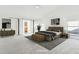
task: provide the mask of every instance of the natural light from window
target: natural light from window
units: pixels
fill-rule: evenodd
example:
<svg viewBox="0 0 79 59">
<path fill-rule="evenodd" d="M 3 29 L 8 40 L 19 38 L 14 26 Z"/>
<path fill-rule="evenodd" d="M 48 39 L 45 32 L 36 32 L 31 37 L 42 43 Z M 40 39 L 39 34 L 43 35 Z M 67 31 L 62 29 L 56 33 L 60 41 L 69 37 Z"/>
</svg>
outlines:
<svg viewBox="0 0 79 59">
<path fill-rule="evenodd" d="M 69 21 L 68 24 L 68 31 L 72 31 L 78 29 L 79 29 L 79 21 Z"/>
</svg>

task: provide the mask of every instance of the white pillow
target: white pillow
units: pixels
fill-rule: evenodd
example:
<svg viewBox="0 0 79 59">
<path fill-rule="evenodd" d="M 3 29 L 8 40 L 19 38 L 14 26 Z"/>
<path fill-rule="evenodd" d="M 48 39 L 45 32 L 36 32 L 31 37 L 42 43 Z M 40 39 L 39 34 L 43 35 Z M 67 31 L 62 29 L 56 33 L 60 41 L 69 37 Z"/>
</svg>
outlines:
<svg viewBox="0 0 79 59">
<path fill-rule="evenodd" d="M 40 31 L 46 31 L 45 27 L 41 27 Z"/>
<path fill-rule="evenodd" d="M 5 29 L 5 31 L 10 30 L 12 29 Z"/>
</svg>

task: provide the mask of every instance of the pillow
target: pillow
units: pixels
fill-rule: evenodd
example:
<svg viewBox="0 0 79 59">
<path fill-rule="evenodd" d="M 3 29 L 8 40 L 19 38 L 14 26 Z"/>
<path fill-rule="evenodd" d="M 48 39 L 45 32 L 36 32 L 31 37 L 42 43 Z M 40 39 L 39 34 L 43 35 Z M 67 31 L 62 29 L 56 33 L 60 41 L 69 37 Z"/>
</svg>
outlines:
<svg viewBox="0 0 79 59">
<path fill-rule="evenodd" d="M 5 31 L 10 30 L 12 29 L 5 29 Z"/>
</svg>

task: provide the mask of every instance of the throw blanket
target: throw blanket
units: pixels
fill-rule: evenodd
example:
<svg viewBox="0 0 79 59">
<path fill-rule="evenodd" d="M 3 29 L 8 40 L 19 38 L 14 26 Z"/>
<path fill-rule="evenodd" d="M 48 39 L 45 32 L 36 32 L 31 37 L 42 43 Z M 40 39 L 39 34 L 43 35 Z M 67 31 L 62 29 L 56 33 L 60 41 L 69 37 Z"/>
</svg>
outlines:
<svg viewBox="0 0 79 59">
<path fill-rule="evenodd" d="M 39 34 L 44 35 L 49 37 L 50 38 L 46 40 L 52 40 L 55 35 L 56 37 L 56 33 L 44 31 L 41 31 L 36 33 Z"/>
<path fill-rule="evenodd" d="M 39 33 L 41 34 L 53 36 L 53 37 L 56 36 L 56 33 L 45 31 L 40 31 Z"/>
</svg>

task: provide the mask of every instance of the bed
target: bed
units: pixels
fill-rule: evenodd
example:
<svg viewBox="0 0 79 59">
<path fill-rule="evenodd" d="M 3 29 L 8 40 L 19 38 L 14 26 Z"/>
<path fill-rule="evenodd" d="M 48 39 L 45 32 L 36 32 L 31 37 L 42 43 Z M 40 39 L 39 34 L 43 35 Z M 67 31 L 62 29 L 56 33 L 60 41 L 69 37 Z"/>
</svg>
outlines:
<svg viewBox="0 0 79 59">
<path fill-rule="evenodd" d="M 48 31 L 44 31 L 36 32 L 36 34 L 44 35 L 47 39 L 45 39 L 49 41 L 59 38 L 61 34 L 63 31 L 63 27 L 50 27 L 46 30 Z"/>
</svg>

